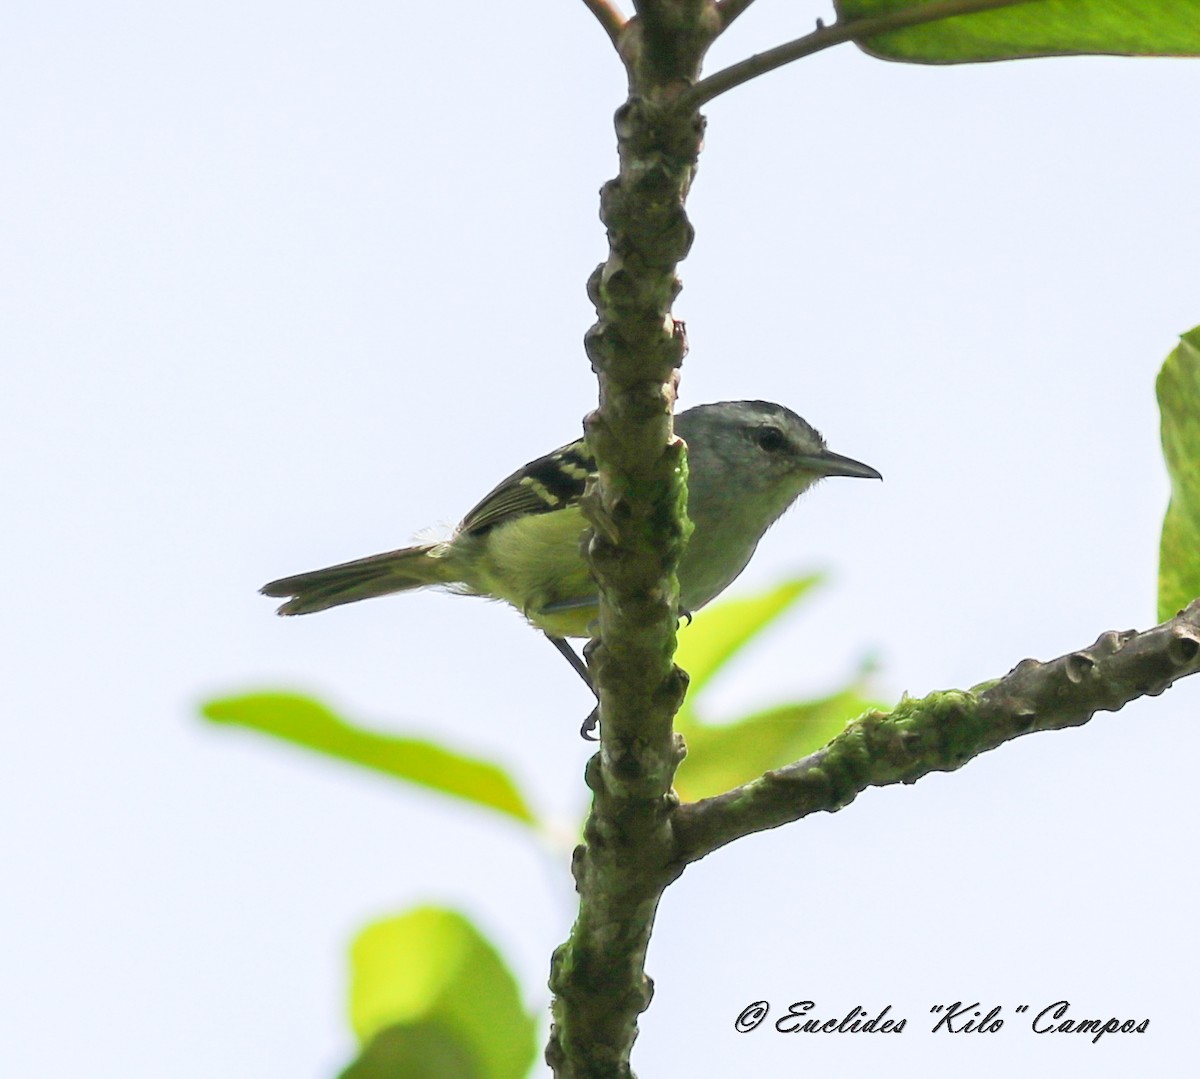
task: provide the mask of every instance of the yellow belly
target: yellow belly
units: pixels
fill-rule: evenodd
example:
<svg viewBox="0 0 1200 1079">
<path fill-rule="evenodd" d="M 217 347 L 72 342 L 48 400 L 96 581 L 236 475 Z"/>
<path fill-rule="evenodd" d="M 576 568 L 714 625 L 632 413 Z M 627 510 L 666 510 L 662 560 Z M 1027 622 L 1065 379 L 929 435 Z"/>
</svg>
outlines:
<svg viewBox="0 0 1200 1079">
<path fill-rule="evenodd" d="M 585 637 L 597 613 L 597 590 L 581 552 L 587 525 L 577 507 L 572 506 L 561 510 L 519 517 L 494 527 L 482 536 L 464 536 L 452 541 L 451 547 L 459 547 L 462 580 L 470 591 L 506 601 L 521 611 L 532 624 L 555 636 Z"/>
</svg>

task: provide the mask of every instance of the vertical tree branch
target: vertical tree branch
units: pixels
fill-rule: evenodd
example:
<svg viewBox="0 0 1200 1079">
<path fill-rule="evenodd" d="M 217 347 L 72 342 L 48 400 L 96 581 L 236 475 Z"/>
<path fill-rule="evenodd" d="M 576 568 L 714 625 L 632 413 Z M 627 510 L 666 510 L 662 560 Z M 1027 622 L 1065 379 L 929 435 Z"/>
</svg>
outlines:
<svg viewBox="0 0 1200 1079">
<path fill-rule="evenodd" d="M 608 230 L 609 257 L 590 277 L 588 290 L 599 317 L 585 337 L 586 351 L 599 380 L 599 406 L 586 420 L 587 437 L 598 462 L 598 482 L 584 504 L 594 529 L 588 552 L 600 591 L 599 637 L 588 650 L 600 701 L 601 747 L 586 769 L 594 804 L 572 864 L 581 905 L 571 936 L 552 959 L 553 1025 L 546 1058 L 560 1078 L 627 1078 L 637 1018 L 649 1003 L 651 988 L 643 964 L 661 891 L 676 877 L 669 817 L 676 801 L 670 787 L 684 749 L 671 724 L 685 691 L 687 679 L 673 664 L 678 597 L 675 572 L 686 536 L 686 490 L 682 446 L 671 433 L 677 371 L 685 350 L 684 328 L 671 315 L 680 286 L 675 266 L 688 253 L 693 233 L 683 208 L 700 152 L 703 124 L 697 112 L 678 109 L 676 101 L 698 78 L 702 56 L 722 26 L 714 0 L 637 0 L 637 14 L 621 33 L 621 54 L 629 75 L 630 95 L 615 116 L 620 171 L 601 191 L 601 216 Z"/>
<path fill-rule="evenodd" d="M 675 575 L 687 528 L 683 453 L 672 433 L 672 406 L 686 338 L 671 309 L 681 286 L 675 269 L 690 247 L 693 232 L 683 209 L 701 150 L 703 123 L 697 108 L 720 92 L 803 54 L 890 28 L 1032 0 L 935 0 L 918 8 L 825 29 L 700 82 L 701 62 L 710 43 L 749 4 L 727 0 L 635 0 L 636 14 L 615 39 L 629 76 L 630 94 L 615 116 L 620 171 L 601 191 L 601 215 L 608 231 L 609 253 L 587 284 L 598 318 L 585 337 L 586 351 L 599 380 L 599 406 L 585 421 L 599 479 L 583 504 L 594 529 L 588 554 L 600 593 L 599 635 L 588 650 L 600 702 L 601 746 L 585 772 L 595 799 L 572 865 L 580 900 L 578 920 L 552 959 L 553 1023 L 546 1057 L 559 1079 L 631 1079 L 630 1058 L 639 1016 L 653 992 L 643 967 L 659 898 L 685 865 L 742 835 L 846 803 L 868 785 L 912 780 L 928 771 L 959 766 L 968 757 L 1025 732 L 1082 722 L 1097 708 L 1115 708 L 1134 696 L 1162 691 L 1174 678 L 1200 670 L 1199 606 L 1165 634 L 1106 634 L 1096 645 L 1046 665 L 1025 663 L 994 686 L 902 704 L 891 716 L 867 715 L 819 753 L 728 793 L 690 807 L 679 807 L 670 786 L 684 750 L 671 725 L 687 680 L 672 664 L 678 593 Z"/>
</svg>

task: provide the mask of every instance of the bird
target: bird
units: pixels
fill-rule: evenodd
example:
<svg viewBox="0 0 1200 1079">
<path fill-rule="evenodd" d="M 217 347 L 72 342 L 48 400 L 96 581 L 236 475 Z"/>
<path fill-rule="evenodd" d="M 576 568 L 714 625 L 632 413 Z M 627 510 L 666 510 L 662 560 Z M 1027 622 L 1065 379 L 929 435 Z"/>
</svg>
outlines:
<svg viewBox="0 0 1200 1079">
<path fill-rule="evenodd" d="M 579 502 L 597 469 L 583 438 L 531 461 L 503 480 L 469 511 L 447 540 L 410 546 L 271 581 L 260 589 L 265 596 L 285 599 L 277 614 L 288 616 L 308 614 L 370 598 L 431 586 L 508 602 L 547 637 L 591 686 L 587 668 L 565 639 L 587 637 L 598 613 L 598 592 L 582 551 L 587 525 Z M 761 399 L 700 404 L 676 415 L 673 429 L 687 444 L 688 476 L 687 512 L 694 526 L 677 570 L 680 610 L 690 616 L 725 590 L 745 569 L 764 534 L 804 492 L 825 477 L 883 478 L 875 468 L 828 450 L 821 434 L 788 407 Z"/>
</svg>

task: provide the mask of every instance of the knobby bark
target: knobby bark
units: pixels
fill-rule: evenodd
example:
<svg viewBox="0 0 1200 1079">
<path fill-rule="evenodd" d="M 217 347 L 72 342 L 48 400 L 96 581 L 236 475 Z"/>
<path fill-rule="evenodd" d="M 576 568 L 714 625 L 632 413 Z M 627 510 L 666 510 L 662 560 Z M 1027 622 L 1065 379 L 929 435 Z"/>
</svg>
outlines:
<svg viewBox="0 0 1200 1079">
<path fill-rule="evenodd" d="M 671 723 L 686 690 L 686 675 L 673 665 L 678 594 L 675 573 L 687 535 L 684 449 L 671 432 L 677 373 L 686 349 L 684 327 L 671 313 L 680 286 L 675 267 L 687 254 L 694 236 L 684 208 L 701 149 L 704 122 L 697 108 L 718 94 L 780 63 L 855 37 L 855 25 L 837 24 L 790 45 L 790 53 L 753 58 L 701 82 L 701 61 L 714 39 L 749 6 L 749 0 L 635 0 L 636 16 L 625 22 L 612 0 L 583 0 L 612 39 L 629 75 L 629 95 L 615 115 L 620 171 L 601 190 L 601 216 L 608 233 L 609 255 L 587 282 L 598 315 L 584 342 L 600 384 L 599 406 L 584 423 L 598 466 L 598 481 L 583 501 L 593 532 L 587 549 L 600 592 L 599 634 L 586 651 L 600 700 L 600 751 L 586 767 L 594 801 L 572 867 L 581 903 L 571 935 L 551 959 L 552 1027 L 546 1058 L 559 1079 L 628 1079 L 638 1015 L 648 1006 L 653 989 L 643 964 L 659 899 L 688 864 L 743 835 L 846 804 L 868 786 L 912 781 L 931 771 L 949 770 L 1017 735 L 1084 723 L 1096 710 L 1114 710 L 1138 696 L 1161 692 L 1176 679 L 1200 669 L 1200 603 L 1147 634 L 1105 634 L 1092 646 L 1043 665 L 1028 660 L 991 686 L 904 701 L 893 713 L 865 715 L 818 753 L 716 798 L 680 807 L 671 785 L 685 750 Z M 942 0 L 929 5 L 927 19 L 1021 2 L 1028 0 Z M 901 12 L 894 25 L 924 21 Z M 871 33 L 889 28 L 882 18 L 870 21 Z"/>
<path fill-rule="evenodd" d="M 588 552 L 601 595 L 598 638 L 587 651 L 600 702 L 601 747 L 585 773 L 595 799 L 572 865 L 581 904 L 571 936 L 552 958 L 553 1026 L 546 1059 L 562 1077 L 627 1077 L 638 1014 L 649 1004 L 651 988 L 643 963 L 659 898 L 674 875 L 670 815 L 676 804 L 671 785 L 684 749 L 671 724 L 686 689 L 686 676 L 672 664 L 679 601 L 675 573 L 687 534 L 684 452 L 671 427 L 675 390 L 685 347 L 684 327 L 671 314 L 680 285 L 675 266 L 689 251 L 694 232 L 683 208 L 701 148 L 703 122 L 696 110 L 679 109 L 676 101 L 698 81 L 703 54 L 723 24 L 714 0 L 642 0 L 616 42 L 629 77 L 629 95 L 615 116 L 620 171 L 601 190 L 601 216 L 608 233 L 609 253 L 587 284 L 598 318 L 585 337 L 585 349 L 600 382 L 599 406 L 584 423 L 598 466 L 598 482 L 584 503 L 593 530 Z"/>
<path fill-rule="evenodd" d="M 871 712 L 856 720 L 820 751 L 731 791 L 678 808 L 672 822 L 679 860 L 689 863 L 742 836 L 793 821 L 817 811 L 838 811 L 868 787 L 912 782 L 935 771 L 953 771 L 975 757 L 1019 736 L 1085 724 L 1099 711 L 1115 712 L 1136 698 L 1159 695 L 1179 679 L 1200 670 L 1200 603 L 1198 599 L 1170 620 L 1144 632 L 1105 632 L 1092 645 L 1045 663 L 1026 658 L 1002 678 L 967 691 L 943 691 L 918 699 L 905 699 L 890 713 Z"/>
</svg>

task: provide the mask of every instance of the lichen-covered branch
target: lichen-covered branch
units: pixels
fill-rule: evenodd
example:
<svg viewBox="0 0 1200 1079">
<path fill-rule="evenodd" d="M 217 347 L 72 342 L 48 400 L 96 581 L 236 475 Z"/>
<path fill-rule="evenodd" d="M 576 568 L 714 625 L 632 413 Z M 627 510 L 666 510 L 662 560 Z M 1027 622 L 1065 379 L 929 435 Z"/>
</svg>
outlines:
<svg viewBox="0 0 1200 1079">
<path fill-rule="evenodd" d="M 671 724 L 686 688 L 686 677 L 673 664 L 678 605 L 676 570 L 687 532 L 685 460 L 672 428 L 674 397 L 686 337 L 671 308 L 681 287 L 676 269 L 693 242 L 685 204 L 700 154 L 704 125 L 697 108 L 714 95 L 787 58 L 741 67 L 701 82 L 701 65 L 708 47 L 747 3 L 729 0 L 634 0 L 635 16 L 617 27 L 610 0 L 586 0 L 613 37 L 627 74 L 630 93 L 615 115 L 620 170 L 601 190 L 601 216 L 608 233 L 608 255 L 587 283 L 598 319 L 585 336 L 586 352 L 599 380 L 599 405 L 585 423 L 599 478 L 582 503 L 592 527 L 587 554 L 600 591 L 599 634 L 586 651 L 600 702 L 601 749 L 586 768 L 594 803 L 572 865 L 581 905 L 570 936 L 552 958 L 553 1025 L 545 1057 L 559 1079 L 630 1079 L 630 1052 L 652 989 L 643 967 L 659 898 L 688 863 L 737 836 L 846 803 L 862 788 L 952 766 L 1043 720 L 1042 712 L 993 693 L 942 695 L 933 702 L 909 702 L 890 717 L 867 716 L 821 753 L 720 798 L 681 808 L 671 788 L 684 749 Z M 1092 671 L 1110 656 L 1099 646 L 1064 665 L 1063 678 L 1094 689 Z M 922 12 L 975 9 L 1023 0 L 937 0 Z"/>
<path fill-rule="evenodd" d="M 871 712 L 850 724 L 845 731 L 816 753 L 724 794 L 679 807 L 672 819 L 682 866 L 742 836 L 778 826 L 815 812 L 841 809 L 868 787 L 912 782 L 932 772 L 954 770 L 980 754 L 1021 735 L 1081 725 L 1099 711 L 1116 711 L 1138 697 L 1159 695 L 1180 678 L 1200 671 L 1200 600 L 1196 600 L 1174 618 L 1147 631 L 1106 632 L 1092 645 L 1048 662 L 1024 660 L 1003 678 L 970 691 L 942 691 L 920 699 L 904 699 L 892 713 Z"/>
<path fill-rule="evenodd" d="M 684 327 L 673 318 L 672 305 L 681 287 L 675 268 L 691 247 L 692 229 L 683 208 L 700 153 L 703 125 L 697 112 L 678 109 L 675 102 L 698 78 L 703 54 L 722 26 L 714 0 L 637 0 L 637 15 L 620 33 L 620 53 L 629 77 L 629 96 L 615 116 L 620 172 L 601 189 L 601 216 L 608 231 L 609 255 L 588 280 L 598 319 L 585 336 L 586 351 L 599 380 L 600 405 L 586 420 L 587 437 L 598 462 L 598 481 L 583 503 L 593 529 L 588 554 L 601 594 L 598 637 L 587 651 L 600 702 L 601 749 L 586 771 L 595 800 L 572 865 L 581 906 L 570 937 L 552 960 L 553 1024 L 546 1059 L 560 1078 L 631 1076 L 628 1064 L 639 1014 L 649 1003 L 651 988 L 643 966 L 658 899 L 675 875 L 670 815 L 676 803 L 671 787 L 683 749 L 671 725 L 686 688 L 686 678 L 673 664 L 679 598 L 675 573 L 686 535 L 686 481 L 682 446 L 671 433 L 675 386 L 685 347 Z"/>
</svg>

